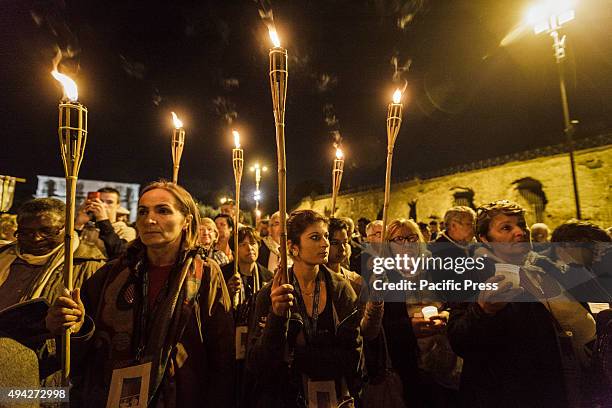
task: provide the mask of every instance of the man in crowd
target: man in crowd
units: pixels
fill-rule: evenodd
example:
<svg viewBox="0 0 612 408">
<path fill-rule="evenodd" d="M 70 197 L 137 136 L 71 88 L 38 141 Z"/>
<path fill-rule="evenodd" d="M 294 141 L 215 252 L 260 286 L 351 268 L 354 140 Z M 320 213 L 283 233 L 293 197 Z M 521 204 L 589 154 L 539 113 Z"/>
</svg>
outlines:
<svg viewBox="0 0 612 408">
<path fill-rule="evenodd" d="M 547 225 L 543 223 L 536 223 L 531 226 L 530 231 L 531 240 L 533 248 L 536 252 L 541 252 L 547 250 L 550 246 L 549 242 L 550 240 L 550 231 Z"/>
<path fill-rule="evenodd" d="M 257 262 L 264 266 L 269 270 L 273 272 L 275 271 L 280 261 L 280 254 L 279 250 L 280 246 L 280 234 L 281 230 L 280 219 L 280 214 L 277 210 L 270 218 L 269 223 L 269 235 L 262 238 L 263 245 L 261 245 Z M 292 265 L 292 261 L 290 257 L 288 257 L 288 267 Z"/>
<path fill-rule="evenodd" d="M 359 242 L 362 243 L 365 241 L 366 235 L 366 229 L 367 225 L 371 222 L 368 218 L 362 217 L 357 220 L 357 228 L 359 235 Z"/>
<path fill-rule="evenodd" d="M 361 260 L 362 246 L 359 239 L 355 237 L 355 225 L 353 221 L 350 217 L 344 217 L 340 219 L 342 219 L 345 223 L 347 227 L 349 249 L 345 256 L 345 259 L 342 264 L 344 267 L 361 275 Z M 330 240 L 331 238 L 331 232 L 330 234 Z"/>
<path fill-rule="evenodd" d="M 267 217 L 266 219 L 262 219 L 257 222 L 256 228 L 258 233 L 261 238 L 263 238 L 269 235 L 269 220 Z"/>
<path fill-rule="evenodd" d="M 497 290 L 492 286 L 479 290 L 474 301 L 452 309 L 448 327 L 449 340 L 455 352 L 464 359 L 460 391 L 463 404 L 470 407 L 513 406 L 569 407 L 578 406 L 584 390 L 586 368 L 589 364 L 589 357 L 584 348 L 595 338 L 595 323 L 592 315 L 563 288 L 558 281 L 559 271 L 551 261 L 530 251 L 529 237 L 522 207 L 504 199 L 479 208 L 475 233 L 484 245 L 476 250 L 475 256 L 484 259 L 485 269 L 470 271 L 471 279 L 492 285 L 499 284 Z"/>
<path fill-rule="evenodd" d="M 447 210 L 444 216 L 444 221 L 446 226 L 446 230 L 440 232 L 435 240 L 429 244 L 429 248 L 432 253 L 432 256 L 444 259 L 450 258 L 455 259 L 470 257 L 470 246 L 474 241 L 474 227 L 476 216 L 475 210 L 465 206 L 456 206 Z M 442 282 L 446 280 L 454 280 L 461 279 L 461 275 L 466 271 L 460 270 L 450 269 L 431 270 L 431 279 L 436 282 Z M 455 295 L 463 295 L 463 292 L 457 293 L 453 292 L 453 296 L 449 297 L 447 292 L 436 292 L 446 300 L 456 300 L 460 299 Z"/>
<path fill-rule="evenodd" d="M 52 303 L 60 293 L 63 285 L 65 204 L 61 201 L 53 198 L 41 198 L 28 201 L 17 212 L 17 241 L 0 248 L 0 311 L 17 303 L 36 298 L 43 297 Z M 79 238 L 75 235 L 73 243 L 74 261 L 73 284 L 76 289 L 104 264 L 104 255 L 95 248 L 90 248 L 79 245 Z"/>
<path fill-rule="evenodd" d="M 81 232 L 90 221 L 94 223 L 99 233 L 99 238 L 91 237 L 100 251 L 109 259 L 114 259 L 124 252 L 127 247 L 127 244 L 136 238 L 136 232 L 134 228 L 128 226 L 125 222 L 117 221 L 117 211 L 120 207 L 120 194 L 118 190 L 110 187 L 105 187 L 98 190 L 99 198 L 87 199 L 79 208 L 75 223 L 75 230 Z"/>
<path fill-rule="evenodd" d="M 429 227 L 432 241 L 436 239 L 439 233 L 439 226 L 437 221 L 436 220 L 432 220 L 429 224 Z"/>
<path fill-rule="evenodd" d="M 376 220 L 371 222 L 366 226 L 365 231 L 366 242 L 371 244 L 376 243 L 383 243 L 383 225 L 381 220 Z"/>
</svg>

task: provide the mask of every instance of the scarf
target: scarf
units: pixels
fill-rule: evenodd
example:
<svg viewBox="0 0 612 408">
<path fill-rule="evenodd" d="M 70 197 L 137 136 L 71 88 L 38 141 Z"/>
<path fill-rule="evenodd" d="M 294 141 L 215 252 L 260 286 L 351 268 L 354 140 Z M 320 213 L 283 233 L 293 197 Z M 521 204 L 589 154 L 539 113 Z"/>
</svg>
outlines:
<svg viewBox="0 0 612 408">
<path fill-rule="evenodd" d="M 61 244 L 48 253 L 43 255 L 37 255 L 22 253 L 18 243 L 15 242 L 8 245 L 8 249 L 3 250 L 0 254 L 0 286 L 2 286 L 8 277 L 12 263 L 18 258 L 33 266 L 46 266 L 43 270 L 41 274 L 37 277 L 32 285 L 25 293 L 28 293 L 19 301 L 23 301 L 40 297 L 42 292 L 52 276 L 58 268 L 62 266 L 64 262 L 64 243 Z M 73 236 L 73 254 L 78 247 L 80 242 L 76 232 Z"/>
</svg>

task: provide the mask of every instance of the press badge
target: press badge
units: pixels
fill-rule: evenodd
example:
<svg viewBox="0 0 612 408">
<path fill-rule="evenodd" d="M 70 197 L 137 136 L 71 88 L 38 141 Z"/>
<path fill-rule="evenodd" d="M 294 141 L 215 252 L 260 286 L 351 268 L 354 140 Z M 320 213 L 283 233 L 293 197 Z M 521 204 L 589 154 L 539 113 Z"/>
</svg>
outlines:
<svg viewBox="0 0 612 408">
<path fill-rule="evenodd" d="M 120 408 L 124 407 L 139 408 L 147 408 L 151 365 L 151 361 L 140 365 L 127 367 L 113 370 L 108 398 L 106 408 Z"/>
<path fill-rule="evenodd" d="M 246 349 L 248 338 L 248 326 L 237 326 L 235 334 L 235 348 L 236 360 L 242 360 L 246 358 Z"/>
<path fill-rule="evenodd" d="M 333 380 L 327 381 L 313 381 L 308 378 L 307 385 L 308 408 L 333 408 L 337 407 L 337 403 L 335 383 Z"/>
</svg>

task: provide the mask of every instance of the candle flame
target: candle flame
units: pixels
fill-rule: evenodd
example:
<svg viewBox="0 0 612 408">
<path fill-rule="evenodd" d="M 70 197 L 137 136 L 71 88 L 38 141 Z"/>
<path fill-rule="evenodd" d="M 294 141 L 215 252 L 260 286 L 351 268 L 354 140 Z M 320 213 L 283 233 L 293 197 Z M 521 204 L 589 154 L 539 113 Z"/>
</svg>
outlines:
<svg viewBox="0 0 612 408">
<path fill-rule="evenodd" d="M 275 47 L 277 47 L 277 48 L 281 46 L 280 40 L 275 28 L 269 28 L 269 34 L 272 41 Z"/>
<path fill-rule="evenodd" d="M 71 101 L 73 102 L 77 101 L 78 97 L 77 85 L 72 79 L 54 69 L 51 73 L 54 78 L 62 84 L 65 96 Z"/>
<path fill-rule="evenodd" d="M 183 127 L 183 123 L 178 117 L 175 113 L 176 112 L 171 112 L 173 119 L 174 125 L 176 129 L 179 129 Z"/>
<path fill-rule="evenodd" d="M 398 104 L 401 102 L 402 94 L 401 90 L 397 88 L 393 95 L 393 103 Z"/>
<path fill-rule="evenodd" d="M 336 158 L 340 160 L 344 158 L 344 156 L 342 150 L 339 148 L 337 148 L 336 151 Z"/>
<path fill-rule="evenodd" d="M 236 149 L 240 148 L 240 135 L 238 131 L 234 130 L 233 129 L 232 133 L 234 137 L 234 141 L 236 148 Z"/>
</svg>

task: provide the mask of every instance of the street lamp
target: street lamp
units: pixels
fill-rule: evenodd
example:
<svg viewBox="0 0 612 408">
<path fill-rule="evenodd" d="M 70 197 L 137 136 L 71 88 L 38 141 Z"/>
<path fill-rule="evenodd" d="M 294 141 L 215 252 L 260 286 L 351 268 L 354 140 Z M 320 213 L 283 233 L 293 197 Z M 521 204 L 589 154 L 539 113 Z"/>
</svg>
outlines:
<svg viewBox="0 0 612 408">
<path fill-rule="evenodd" d="M 262 176 L 262 172 L 267 172 L 267 167 L 262 165 L 261 167 L 259 163 L 255 163 L 254 165 L 250 167 L 250 171 L 255 173 L 255 184 L 256 186 L 254 194 L 254 199 L 256 204 L 255 208 L 256 222 L 259 220 L 261 213 L 259 210 L 259 203 L 261 199 L 261 192 L 259 188 Z"/>
<path fill-rule="evenodd" d="M 573 8 L 573 1 L 569 0 L 561 1 L 549 0 L 541 4 L 536 5 L 529 9 L 526 17 L 527 23 L 533 27 L 535 34 L 546 32 L 552 37 L 554 53 L 558 69 L 559 75 L 560 90 L 564 123 L 564 131 L 566 138 L 570 158 L 571 170 L 577 219 L 581 219 L 581 214 L 574 156 L 574 144 L 573 137 L 575 130 L 574 125 L 578 121 L 571 121 L 570 116 L 565 81 L 564 66 L 563 61 L 566 56 L 565 50 L 566 36 L 560 36 L 559 31 L 564 24 L 575 19 L 575 12 Z"/>
</svg>

